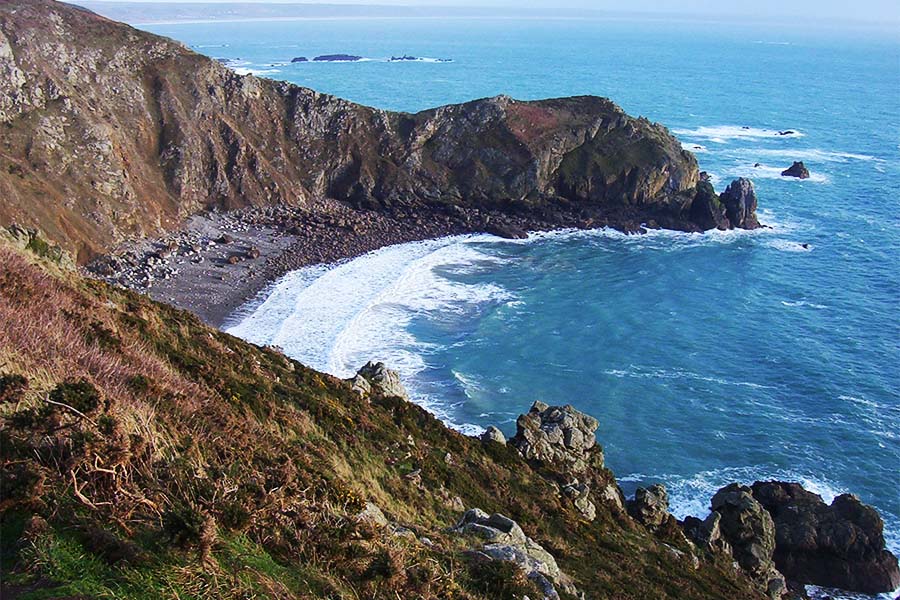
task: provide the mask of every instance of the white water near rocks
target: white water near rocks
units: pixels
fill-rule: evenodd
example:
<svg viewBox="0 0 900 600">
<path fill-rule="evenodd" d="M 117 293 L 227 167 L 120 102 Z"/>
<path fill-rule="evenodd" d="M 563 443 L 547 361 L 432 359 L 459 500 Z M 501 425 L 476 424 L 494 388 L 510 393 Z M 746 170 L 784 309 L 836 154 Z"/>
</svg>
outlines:
<svg viewBox="0 0 900 600">
<path fill-rule="evenodd" d="M 220 57 L 247 61 L 239 68 L 280 71 L 268 74 L 374 106 L 409 111 L 503 93 L 523 99 L 591 93 L 613 98 L 627 111 L 669 125 L 720 189 L 739 174 L 754 178 L 761 203 L 760 220 L 775 228 L 751 233 L 713 233 L 701 236 L 658 232 L 635 238 L 612 232 L 574 232 L 539 235 L 520 243 L 480 237 L 443 240 L 383 250 L 347 263 L 290 274 L 273 287 L 271 295 L 231 331 L 258 343 L 274 343 L 314 366 L 346 377 L 368 360 L 380 359 L 401 370 L 416 399 L 449 423 L 469 432 L 494 423 L 511 434 L 515 418 L 535 400 L 573 404 L 598 418 L 607 460 L 626 490 L 658 481 L 668 484 L 677 515 L 705 512 L 712 491 L 725 482 L 772 478 L 797 479 L 826 497 L 852 490 L 883 513 L 890 549 L 900 552 L 900 390 L 895 372 L 900 361 L 900 219 L 900 148 L 897 137 L 900 46 L 897 39 L 832 31 L 808 32 L 796 27 L 591 21 L 530 22 L 513 20 L 498 22 L 353 21 L 324 23 L 203 24 L 152 28 Z M 450 64 L 365 62 L 306 66 L 288 64 L 292 56 L 337 52 L 373 57 L 405 54 L 455 58 Z M 810 180 L 786 179 L 779 174 L 800 159 L 812 171 Z"/>
</svg>

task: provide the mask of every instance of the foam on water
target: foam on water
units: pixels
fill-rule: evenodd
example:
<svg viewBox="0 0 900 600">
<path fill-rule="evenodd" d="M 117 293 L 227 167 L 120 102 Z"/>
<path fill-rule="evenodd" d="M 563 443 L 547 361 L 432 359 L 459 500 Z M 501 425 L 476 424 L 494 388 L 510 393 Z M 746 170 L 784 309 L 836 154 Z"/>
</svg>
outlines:
<svg viewBox="0 0 900 600">
<path fill-rule="evenodd" d="M 257 344 L 278 346 L 289 356 L 315 368 L 343 378 L 352 376 L 360 366 L 371 360 L 382 361 L 399 372 L 413 399 L 460 431 L 478 433 L 481 427 L 453 422 L 441 400 L 419 393 L 416 375 L 426 367 L 424 357 L 432 347 L 416 338 L 406 329 L 414 317 L 469 318 L 484 306 L 514 301 L 513 296 L 498 286 L 490 284 L 463 284 L 438 274 L 437 270 L 465 273 L 501 260 L 478 251 L 475 242 L 495 239 L 490 236 L 456 236 L 435 240 L 398 245 L 377 250 L 356 259 L 330 265 L 304 268 L 286 275 L 269 292 L 265 301 L 246 311 L 238 323 L 228 328 L 228 332 Z"/>
<path fill-rule="evenodd" d="M 830 178 L 821 172 L 811 171 L 809 179 L 802 179 L 791 177 L 783 176 L 782 173 L 788 167 L 782 166 L 773 166 L 761 164 L 756 167 L 754 163 L 753 164 L 739 165 L 728 168 L 726 172 L 726 177 L 744 177 L 752 179 L 775 179 L 793 183 L 808 182 L 824 184 L 830 183 Z"/>
<path fill-rule="evenodd" d="M 725 143 L 731 140 L 742 139 L 781 138 L 786 139 L 802 137 L 806 134 L 794 129 L 787 128 L 779 130 L 745 126 L 723 125 L 703 126 L 692 129 L 678 128 L 672 130 L 675 135 L 708 140 L 717 143 Z"/>
</svg>

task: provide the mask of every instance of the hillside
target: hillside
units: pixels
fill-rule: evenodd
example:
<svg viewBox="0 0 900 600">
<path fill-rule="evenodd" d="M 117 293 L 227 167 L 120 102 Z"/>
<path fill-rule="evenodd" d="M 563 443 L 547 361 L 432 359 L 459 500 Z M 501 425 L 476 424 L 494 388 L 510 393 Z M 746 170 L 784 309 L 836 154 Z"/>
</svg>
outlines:
<svg viewBox="0 0 900 600">
<path fill-rule="evenodd" d="M 447 532 L 469 507 L 514 518 L 529 537 L 552 554 L 580 591 L 592 598 L 756 598 L 749 583 L 725 561 L 705 557 L 694 566 L 687 541 L 670 531 L 653 535 L 609 501 L 597 500 L 595 520 L 589 522 L 560 488 L 561 476 L 521 457 L 512 446 L 482 441 L 448 430 L 424 410 L 390 393 L 398 390 L 376 384 L 362 396 L 348 383 L 309 369 L 270 349 L 259 349 L 201 324 L 196 317 L 63 269 L 3 242 L 0 251 L 0 412 L 2 443 L 3 598 L 38 589 L 40 597 L 345 598 L 540 598 L 520 570 L 472 552 L 479 538 Z M 594 486 L 612 481 L 597 447 L 589 452 Z M 359 516 L 383 511 L 389 522 Z M 531 400 L 522 398 L 523 413 Z"/>
<path fill-rule="evenodd" d="M 322 199 L 335 199 L 354 208 L 379 211 L 427 211 L 472 207 L 533 216 L 543 222 L 623 226 L 653 220 L 666 227 L 696 230 L 729 223 L 710 223 L 690 208 L 699 176 L 696 161 L 663 126 L 629 116 L 609 100 L 589 96 L 524 103 L 501 96 L 409 115 L 368 108 L 286 83 L 238 75 L 221 64 L 174 42 L 53 0 L 9 0 L 0 4 L 0 129 L 0 223 L 37 227 L 84 262 L 128 239 L 154 235 L 178 226 L 185 217 L 206 209 L 278 205 L 307 207 L 314 213 L 328 210 Z"/>
</svg>

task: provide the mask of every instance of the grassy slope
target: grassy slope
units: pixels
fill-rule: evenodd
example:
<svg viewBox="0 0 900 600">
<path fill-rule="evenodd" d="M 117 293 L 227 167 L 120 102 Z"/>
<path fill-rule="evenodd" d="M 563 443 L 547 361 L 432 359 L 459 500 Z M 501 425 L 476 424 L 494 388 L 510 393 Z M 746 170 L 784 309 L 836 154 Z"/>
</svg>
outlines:
<svg viewBox="0 0 900 600">
<path fill-rule="evenodd" d="M 463 550 L 476 543 L 444 532 L 460 516 L 460 505 L 501 512 L 518 520 L 527 533 L 555 554 L 560 565 L 591 598 L 755 598 L 728 566 L 705 563 L 695 571 L 629 519 L 601 507 L 594 523 L 583 522 L 547 479 L 504 446 L 482 443 L 449 430 L 420 408 L 394 397 L 361 401 L 343 382 L 204 326 L 192 315 L 63 270 L 0 241 L 0 375 L 0 444 L 2 448 L 2 558 L 4 597 L 224 598 L 488 598 L 539 597 L 519 571 L 496 563 L 485 565 L 467 557 Z M 354 519 L 367 500 L 377 503 L 389 517 L 434 542 L 431 546 Z M 421 468 L 421 484 L 403 476 Z"/>
</svg>

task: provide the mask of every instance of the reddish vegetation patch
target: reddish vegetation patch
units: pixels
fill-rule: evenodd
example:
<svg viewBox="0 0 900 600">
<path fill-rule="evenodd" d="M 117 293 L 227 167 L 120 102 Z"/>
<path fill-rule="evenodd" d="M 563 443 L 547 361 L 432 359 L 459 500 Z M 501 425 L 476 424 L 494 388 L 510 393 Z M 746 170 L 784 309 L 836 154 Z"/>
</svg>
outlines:
<svg viewBox="0 0 900 600">
<path fill-rule="evenodd" d="M 522 143 L 529 144 L 540 138 L 549 132 L 556 130 L 559 124 L 559 119 L 556 113 L 547 108 L 528 103 L 511 103 L 507 109 L 508 128 Z"/>
</svg>

